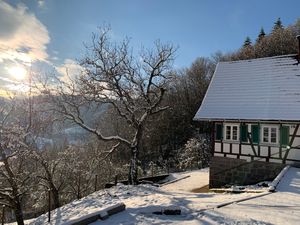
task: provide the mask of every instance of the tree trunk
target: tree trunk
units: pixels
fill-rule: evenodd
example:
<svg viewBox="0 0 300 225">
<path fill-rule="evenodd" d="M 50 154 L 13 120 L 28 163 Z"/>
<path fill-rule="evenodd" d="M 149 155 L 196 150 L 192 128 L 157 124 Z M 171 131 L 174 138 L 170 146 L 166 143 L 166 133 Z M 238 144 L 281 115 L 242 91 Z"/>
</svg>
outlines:
<svg viewBox="0 0 300 225">
<path fill-rule="evenodd" d="M 59 208 L 60 206 L 59 193 L 57 189 L 53 187 L 52 186 L 51 190 L 53 198 L 54 209 Z"/>
<path fill-rule="evenodd" d="M 138 156 L 139 150 L 137 146 L 135 146 L 131 148 L 131 156 L 129 172 L 129 176 L 128 180 L 129 184 L 134 185 L 138 184 Z"/>
<path fill-rule="evenodd" d="M 12 189 L 12 193 L 8 193 L 13 197 L 13 203 L 14 201 L 13 208 L 16 219 L 18 225 L 24 225 L 24 221 L 22 208 L 21 199 L 22 196 L 19 196 L 19 187 L 17 183 L 16 184 L 16 179 L 15 175 L 11 169 L 7 158 L 4 152 L 3 151 L 1 156 L 3 160 L 5 169 L 8 175 L 8 182 L 9 182 Z"/>
<path fill-rule="evenodd" d="M 23 214 L 21 207 L 21 204 L 18 200 L 16 203 L 16 206 L 14 210 L 16 219 L 18 225 L 24 225 L 24 221 Z"/>
<path fill-rule="evenodd" d="M 78 200 L 81 199 L 81 176 L 80 174 L 78 178 L 77 193 L 77 198 Z"/>
</svg>

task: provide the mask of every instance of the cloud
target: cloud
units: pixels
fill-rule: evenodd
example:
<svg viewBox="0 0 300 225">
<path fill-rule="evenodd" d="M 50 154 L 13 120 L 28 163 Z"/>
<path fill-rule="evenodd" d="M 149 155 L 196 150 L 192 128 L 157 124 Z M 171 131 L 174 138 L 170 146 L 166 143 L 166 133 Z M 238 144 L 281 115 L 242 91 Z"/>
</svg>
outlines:
<svg viewBox="0 0 300 225">
<path fill-rule="evenodd" d="M 77 77 L 82 74 L 83 69 L 77 62 L 71 59 L 65 59 L 64 63 L 60 66 L 56 67 L 56 69 L 62 76 L 60 79 L 65 82 L 69 80 L 69 78 L 73 78 Z"/>
<path fill-rule="evenodd" d="M 19 93 L 25 93 L 29 91 L 29 84 L 26 82 L 22 81 L 16 81 L 9 78 L 3 77 L 0 76 L 0 96 L 3 97 L 9 96 L 9 94 L 18 92 Z"/>
<path fill-rule="evenodd" d="M 45 5 L 45 1 L 43 0 L 38 0 L 37 3 L 38 1 L 38 5 L 40 8 L 44 8 Z"/>
<path fill-rule="evenodd" d="M 16 62 L 20 62 L 25 64 L 34 61 L 38 60 L 43 61 L 47 61 L 48 56 L 47 51 L 47 45 L 50 40 L 49 34 L 47 29 L 35 16 L 35 15 L 29 12 L 26 6 L 20 5 L 14 7 L 5 2 L 1 0 L 0 1 L 0 62 L 3 62 L 3 60 L 10 60 Z"/>
</svg>

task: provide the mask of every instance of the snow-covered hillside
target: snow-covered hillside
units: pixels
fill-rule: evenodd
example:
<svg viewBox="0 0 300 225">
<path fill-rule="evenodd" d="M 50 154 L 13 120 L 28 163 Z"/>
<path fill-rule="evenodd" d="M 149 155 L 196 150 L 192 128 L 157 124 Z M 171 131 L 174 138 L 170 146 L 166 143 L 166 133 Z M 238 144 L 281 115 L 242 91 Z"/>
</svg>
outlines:
<svg viewBox="0 0 300 225">
<path fill-rule="evenodd" d="M 107 220 L 94 222 L 92 225 L 113 224 L 186 224 L 190 225 L 207 224 L 297 224 L 300 219 L 300 170 L 295 168 L 290 168 L 279 184 L 276 193 L 242 193 L 238 194 L 222 193 L 194 193 L 190 191 L 199 188 L 208 184 L 208 169 L 175 174 L 172 175 L 172 179 L 184 178 L 179 181 L 160 187 L 156 187 L 149 185 L 130 186 L 120 185 L 110 189 L 99 191 L 82 199 L 83 200 L 73 202 L 56 210 L 52 214 L 52 224 L 63 224 L 69 220 L 82 216 L 113 204 L 123 202 L 126 206 L 126 210 L 110 217 Z M 166 208 L 175 208 L 181 208 L 181 215 L 158 215 L 152 213 L 155 211 L 160 211 Z M 41 215 L 43 216 L 27 222 L 27 224 L 47 224 L 47 215 Z M 231 204 L 218 208 L 222 204 L 248 198 L 255 197 L 249 200 Z"/>
</svg>

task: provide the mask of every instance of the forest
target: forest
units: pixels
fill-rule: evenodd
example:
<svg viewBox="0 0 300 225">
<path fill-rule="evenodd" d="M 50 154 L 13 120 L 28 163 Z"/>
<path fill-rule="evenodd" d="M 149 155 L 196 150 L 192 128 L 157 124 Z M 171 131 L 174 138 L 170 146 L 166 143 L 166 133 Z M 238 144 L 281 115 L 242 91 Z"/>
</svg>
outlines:
<svg viewBox="0 0 300 225">
<path fill-rule="evenodd" d="M 24 224 L 24 219 L 35 217 L 47 211 L 49 194 L 51 198 L 51 209 L 55 209 L 75 199 L 79 199 L 97 190 L 104 188 L 106 183 L 127 180 L 132 185 L 138 184 L 140 177 L 207 167 L 211 156 L 211 125 L 207 123 L 195 123 L 193 118 L 201 104 L 218 62 L 250 59 L 297 53 L 299 48 L 296 36 L 300 34 L 300 19 L 291 25 L 284 27 L 279 17 L 268 34 L 262 29 L 258 30 L 256 41 L 246 37 L 240 48 L 231 52 L 216 52 L 210 57 L 199 57 L 187 68 L 173 69 L 178 47 L 174 44 L 156 41 L 151 49 L 141 49 L 139 55 L 134 55 L 128 38 L 116 44 L 111 38 L 111 29 L 107 27 L 100 28 L 85 47 L 87 53 L 77 62 L 82 70 L 80 74 L 68 74 L 64 77 L 53 73 L 33 74 L 28 93 L 21 95 L 11 93 L 8 98 L 0 98 L 0 203 L 8 221 L 17 221 L 18 225 Z"/>
</svg>

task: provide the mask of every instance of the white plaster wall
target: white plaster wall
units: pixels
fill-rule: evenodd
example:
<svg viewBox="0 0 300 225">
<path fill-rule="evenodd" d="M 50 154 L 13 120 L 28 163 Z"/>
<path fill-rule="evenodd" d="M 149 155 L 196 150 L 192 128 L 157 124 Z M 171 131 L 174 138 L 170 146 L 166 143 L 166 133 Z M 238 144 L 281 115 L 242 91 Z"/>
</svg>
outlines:
<svg viewBox="0 0 300 225">
<path fill-rule="evenodd" d="M 239 144 L 233 144 L 232 147 L 232 153 L 237 154 L 239 154 Z"/>
<path fill-rule="evenodd" d="M 228 158 L 237 158 L 237 156 L 235 155 L 229 155 L 231 154 L 225 156 Z"/>
<path fill-rule="evenodd" d="M 291 149 L 289 152 L 289 154 L 287 159 L 295 159 L 300 160 L 300 149 Z M 300 137 L 295 137 L 294 141 L 292 145 L 292 147 L 299 146 L 300 148 Z M 289 125 L 290 129 L 290 135 L 293 135 L 293 133 L 295 129 L 296 126 L 294 125 Z M 287 148 L 282 148 L 283 153 L 281 154 L 284 156 L 286 149 Z M 300 135 L 300 126 L 297 133 L 297 135 Z M 287 162 L 289 164 L 293 162 Z M 290 141 L 291 139 L 293 137 L 290 137 Z"/>
<path fill-rule="evenodd" d="M 288 156 L 288 159 L 293 159 L 300 160 L 300 149 L 291 149 Z M 242 154 L 251 156 L 255 156 L 250 145 L 242 145 Z M 271 157 L 279 157 L 279 147 L 271 146 Z M 262 146 L 264 145 L 260 146 L 260 155 L 263 156 L 267 157 L 268 155 L 268 146 Z M 232 153 L 237 154 L 239 153 L 239 144 L 237 143 L 232 143 Z M 226 153 L 230 153 L 230 144 L 225 142 L 223 142 L 223 152 Z M 294 140 L 292 147 L 299 146 L 300 148 L 300 137 L 296 137 Z M 221 143 L 215 143 L 215 152 L 222 152 L 221 151 Z M 290 135 L 292 135 L 296 126 L 295 125 L 283 124 L 285 126 L 289 126 L 290 128 Z M 282 157 L 284 156 L 286 149 L 287 148 L 282 147 Z M 281 162 L 281 160 L 270 159 L 270 162 Z M 254 145 L 256 152 L 258 152 L 257 145 Z M 297 134 L 298 135 L 300 136 L 300 129 L 299 127 Z M 251 126 L 248 126 L 248 130 L 250 133 L 251 129 Z M 244 157 L 244 159 L 250 160 L 250 157 Z M 218 156 L 224 156 L 224 154 L 219 154 Z M 292 162 L 287 161 L 288 164 L 291 164 Z M 227 155 L 227 157 L 232 157 L 228 155 Z M 218 155 L 215 153 L 216 157 Z"/>
<path fill-rule="evenodd" d="M 221 152 L 221 143 L 219 143 L 215 142 L 215 152 Z"/>
<path fill-rule="evenodd" d="M 268 147 L 266 146 L 261 146 L 260 149 L 260 156 L 268 156 Z"/>
<path fill-rule="evenodd" d="M 248 162 L 252 161 L 251 160 L 251 157 L 245 156 L 240 156 L 240 159 L 243 159 L 247 161 Z"/>
<path fill-rule="evenodd" d="M 279 153 L 280 149 L 279 147 L 271 147 L 271 154 L 270 152 L 271 156 L 271 157 L 275 157 L 279 158 L 280 157 Z"/>
<path fill-rule="evenodd" d="M 242 145 L 241 153 L 245 155 L 254 155 L 253 151 L 250 145 Z M 255 145 L 255 149 L 257 152 L 257 148 Z"/>
<path fill-rule="evenodd" d="M 226 153 L 230 153 L 230 144 L 228 143 L 223 143 L 223 152 Z"/>
</svg>

